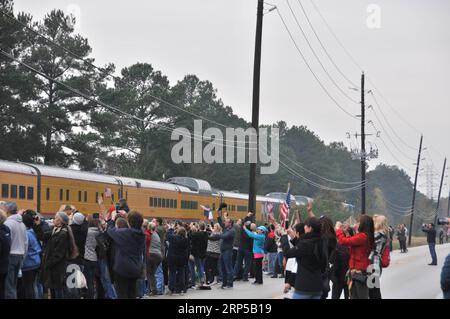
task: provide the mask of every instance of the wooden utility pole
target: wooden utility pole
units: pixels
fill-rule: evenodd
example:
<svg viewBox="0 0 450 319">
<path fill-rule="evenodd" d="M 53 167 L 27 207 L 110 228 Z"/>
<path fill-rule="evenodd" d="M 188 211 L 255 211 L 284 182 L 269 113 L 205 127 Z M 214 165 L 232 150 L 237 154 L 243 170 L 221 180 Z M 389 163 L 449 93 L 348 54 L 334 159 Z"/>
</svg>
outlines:
<svg viewBox="0 0 450 319">
<path fill-rule="evenodd" d="M 416 169 L 414 186 L 413 193 L 411 211 L 410 223 L 409 230 L 409 234 L 408 243 L 409 247 L 411 245 L 412 235 L 412 231 L 414 214 L 415 202 L 417 186 L 418 176 L 419 172 L 419 168 L 421 156 L 422 144 L 423 140 L 423 136 L 421 135 L 418 155 Z"/>
<path fill-rule="evenodd" d="M 446 167 L 446 163 L 447 159 L 445 158 L 442 172 L 440 186 L 438 195 L 436 211 L 434 224 L 435 224 L 436 226 L 439 213 L 440 200 L 443 183 L 445 172 Z"/>
<path fill-rule="evenodd" d="M 256 153 L 258 154 L 258 140 L 259 118 L 260 81 L 261 54 L 262 38 L 263 14 L 264 4 L 264 0 L 258 0 L 256 29 L 255 48 L 254 61 L 253 84 L 252 116 L 252 126 L 257 133 L 256 140 L 255 138 L 256 144 L 249 144 L 249 147 L 256 148 Z M 248 211 L 253 213 L 253 218 L 256 218 L 256 173 L 257 163 L 250 163 L 249 184 L 249 188 Z M 258 155 L 256 157 L 258 160 Z"/>
<path fill-rule="evenodd" d="M 365 140 L 365 100 L 364 77 L 364 73 L 362 73 L 361 80 L 361 181 L 362 185 L 361 192 L 361 214 L 366 214 L 366 163 Z"/>
</svg>

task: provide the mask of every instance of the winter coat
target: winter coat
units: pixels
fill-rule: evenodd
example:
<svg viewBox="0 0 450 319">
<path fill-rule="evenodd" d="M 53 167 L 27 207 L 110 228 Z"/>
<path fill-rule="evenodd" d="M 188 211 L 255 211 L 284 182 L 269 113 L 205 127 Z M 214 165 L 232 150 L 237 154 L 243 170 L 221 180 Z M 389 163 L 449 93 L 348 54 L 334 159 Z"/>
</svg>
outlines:
<svg viewBox="0 0 450 319">
<path fill-rule="evenodd" d="M 11 242 L 10 255 L 25 255 L 28 249 L 28 240 L 26 228 L 22 221 L 22 216 L 18 214 L 15 214 L 8 217 L 4 224 L 10 229 L 11 238 Z"/>
<path fill-rule="evenodd" d="M 208 238 L 207 249 L 207 255 L 213 256 L 217 256 L 220 255 L 220 242 L 218 239 L 220 238 L 220 234 L 210 234 Z M 214 238 L 218 238 L 216 240 L 212 239 Z"/>
<path fill-rule="evenodd" d="M 350 256 L 349 247 L 338 244 L 336 248 L 335 257 L 334 263 L 333 264 L 331 268 L 330 278 L 333 282 L 340 283 L 345 282 L 345 276 L 348 270 Z"/>
<path fill-rule="evenodd" d="M 223 233 L 220 236 L 221 242 L 220 246 L 221 252 L 222 252 L 234 249 L 233 248 L 233 243 L 235 235 L 235 233 L 234 228 L 227 228 L 229 229 L 225 229 Z"/>
<path fill-rule="evenodd" d="M 406 241 L 406 230 L 404 229 L 400 229 L 402 230 L 398 230 L 397 233 L 397 239 L 400 241 Z"/>
<path fill-rule="evenodd" d="M 136 279 L 141 277 L 144 262 L 144 258 L 143 254 L 145 250 L 145 234 L 141 229 L 129 228 L 116 228 L 114 225 L 114 221 L 110 220 L 108 223 L 107 234 L 112 239 L 114 246 L 114 261 L 113 268 L 114 272 L 123 277 L 131 279 Z"/>
<path fill-rule="evenodd" d="M 188 238 L 179 236 L 180 235 L 175 234 L 173 229 L 170 229 L 167 233 L 166 237 L 169 244 L 167 258 L 167 260 L 169 267 L 174 266 L 180 267 L 186 265 L 188 261 L 189 255 L 189 242 Z"/>
<path fill-rule="evenodd" d="M 349 265 L 349 269 L 353 270 L 366 271 L 370 263 L 369 258 L 371 251 L 372 247 L 370 247 L 369 240 L 367 234 L 363 233 L 359 233 L 354 236 L 350 237 L 346 237 L 343 231 L 339 229 L 336 233 L 337 238 L 340 245 L 348 246 L 350 251 Z"/>
<path fill-rule="evenodd" d="M 85 245 L 83 258 L 86 260 L 96 262 L 94 261 L 98 261 L 97 248 L 97 242 L 96 237 L 100 234 L 100 230 L 96 227 L 89 227 L 87 233 Z"/>
<path fill-rule="evenodd" d="M 163 259 L 166 254 L 166 249 L 165 245 L 166 237 L 166 229 L 164 228 L 165 227 L 161 225 L 156 227 L 156 231 L 158 234 L 160 238 L 161 244 L 161 253 L 163 257 Z"/>
<path fill-rule="evenodd" d="M 443 292 L 444 296 L 444 299 L 450 299 L 450 253 L 446 258 L 442 269 L 440 281 L 441 288 Z"/>
<path fill-rule="evenodd" d="M 297 264 L 297 271 L 295 279 L 295 289 L 300 292 L 315 293 L 322 294 L 323 288 L 323 279 L 322 274 L 325 268 L 326 260 L 323 241 L 319 233 L 306 233 L 301 239 L 296 241 L 296 245 L 287 251 L 286 258 L 296 258 Z"/>
<path fill-rule="evenodd" d="M 11 241 L 11 237 L 10 230 L 6 225 L 2 224 L 0 224 L 0 274 L 6 274 L 8 271 L 9 257 L 10 253 Z"/>
<path fill-rule="evenodd" d="M 277 252 L 277 248 L 275 232 L 274 231 L 270 231 L 272 232 L 269 232 L 265 241 L 264 247 L 268 254 L 269 253 L 275 253 Z"/>
<path fill-rule="evenodd" d="M 75 224 L 71 224 L 70 226 L 74 237 L 75 243 L 78 248 L 79 253 L 78 257 L 74 260 L 73 261 L 78 264 L 81 264 L 85 253 L 85 248 L 88 229 L 88 224 L 85 220 L 81 225 Z"/>
<path fill-rule="evenodd" d="M 245 228 L 244 229 L 245 233 L 251 238 L 254 240 L 253 243 L 253 253 L 256 254 L 265 254 L 264 244 L 265 242 L 265 236 L 264 234 L 260 234 L 254 233 Z"/>
<path fill-rule="evenodd" d="M 242 236 L 243 230 L 242 226 L 235 224 L 233 227 L 235 232 L 235 236 L 233 242 L 233 247 L 238 247 L 239 249 Z"/>
<path fill-rule="evenodd" d="M 430 244 L 435 244 L 436 242 L 436 230 L 433 228 L 429 229 L 424 227 L 423 229 L 422 227 L 422 231 L 426 233 L 427 235 L 427 243 Z"/>
<path fill-rule="evenodd" d="M 194 257 L 201 258 L 205 258 L 206 256 L 206 252 L 208 244 L 208 233 L 205 231 L 197 231 L 199 232 L 195 232 L 191 233 L 191 253 Z"/>
<path fill-rule="evenodd" d="M 66 271 L 68 252 L 70 248 L 70 241 L 67 226 L 53 228 L 52 231 L 45 234 L 45 239 L 47 239 L 42 257 L 41 280 L 45 287 L 52 289 L 64 287 L 64 280 L 66 275 Z"/>
<path fill-rule="evenodd" d="M 41 245 L 37 238 L 37 237 L 33 229 L 28 229 L 27 231 L 28 243 L 28 250 L 22 265 L 22 271 L 28 271 L 36 269 L 40 267 L 41 263 L 41 255 L 40 257 L 42 250 Z"/>
<path fill-rule="evenodd" d="M 147 258 L 151 256 L 155 256 L 157 255 L 161 257 L 162 257 L 161 248 L 161 241 L 157 231 L 150 233 L 148 229 L 146 232 L 146 254 Z"/>
</svg>

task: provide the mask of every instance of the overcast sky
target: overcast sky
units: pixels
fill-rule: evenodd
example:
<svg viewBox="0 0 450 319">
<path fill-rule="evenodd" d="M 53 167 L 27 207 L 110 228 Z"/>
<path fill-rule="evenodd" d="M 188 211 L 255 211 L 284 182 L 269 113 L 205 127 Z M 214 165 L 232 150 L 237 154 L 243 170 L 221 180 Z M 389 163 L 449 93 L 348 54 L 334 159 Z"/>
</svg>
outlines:
<svg viewBox="0 0 450 319">
<path fill-rule="evenodd" d="M 376 89 L 375 95 L 395 132 L 408 145 L 418 147 L 420 132 L 424 133 L 424 143 L 429 149 L 424 155 L 437 172 L 441 173 L 444 157 L 450 153 L 449 75 L 450 71 L 450 0 L 342 0 L 302 0 L 303 5 L 322 42 L 340 69 L 353 81 L 359 83 L 362 71 L 355 66 L 327 29 L 311 2 L 315 3 L 340 40 L 394 109 L 402 115 L 403 121 L 383 100 Z M 75 14 L 78 20 L 77 31 L 89 39 L 97 66 L 112 62 L 118 69 L 138 62 L 148 62 L 168 76 L 172 84 L 187 74 L 196 74 L 202 79 L 211 81 L 218 90 L 218 96 L 239 115 L 250 121 L 251 115 L 252 81 L 256 9 L 257 0 L 129 0 L 125 1 L 87 0 L 15 0 L 16 11 L 26 11 L 38 19 L 55 7 Z M 264 16 L 261 87 L 260 122 L 266 124 L 282 119 L 290 125 L 305 125 L 326 142 L 343 141 L 348 147 L 357 145 L 356 139 L 346 139 L 346 132 L 355 133 L 360 127 L 359 122 L 347 115 L 334 104 L 317 83 L 295 49 L 275 10 Z M 381 125 L 369 108 L 366 112 L 368 120 L 373 120 L 383 139 L 372 137 L 367 139 L 379 147 L 379 159 L 371 161 L 371 168 L 380 161 L 403 166 L 413 175 L 416 152 L 403 144 L 390 129 L 378 111 Z M 304 40 L 285 0 L 271 0 L 279 9 L 300 48 L 314 71 L 334 98 L 349 112 L 356 115 L 360 113 L 360 107 L 346 99 L 327 77 Z M 328 60 L 310 29 L 297 1 L 290 0 L 291 6 L 323 64 L 340 88 L 358 102 L 360 93 L 349 89 L 349 85 Z M 369 27 L 376 12 L 368 12 L 372 3 L 380 9 L 380 28 Z M 426 178 L 424 174 L 419 181 L 421 191 L 426 192 Z M 366 95 L 367 105 L 375 105 L 371 96 Z M 366 84 L 367 91 L 374 88 L 370 82 Z M 368 123 L 368 133 L 375 132 Z M 390 154 L 383 141 L 394 155 Z"/>
</svg>

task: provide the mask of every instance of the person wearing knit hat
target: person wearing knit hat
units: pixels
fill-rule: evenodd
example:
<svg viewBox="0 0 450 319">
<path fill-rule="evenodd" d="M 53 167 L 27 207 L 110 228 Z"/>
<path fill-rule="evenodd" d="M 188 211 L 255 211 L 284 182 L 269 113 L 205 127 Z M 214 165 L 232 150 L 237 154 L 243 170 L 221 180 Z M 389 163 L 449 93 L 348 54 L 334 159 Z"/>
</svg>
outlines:
<svg viewBox="0 0 450 319">
<path fill-rule="evenodd" d="M 80 212 L 76 212 L 73 216 L 72 221 L 73 219 L 73 223 L 77 225 L 81 225 L 85 220 L 85 216 L 81 213 Z"/>
<path fill-rule="evenodd" d="M 64 212 L 58 212 L 57 214 L 56 212 L 56 216 L 60 218 L 61 222 L 65 225 L 68 225 L 69 223 L 69 219 L 68 215 Z"/>
</svg>

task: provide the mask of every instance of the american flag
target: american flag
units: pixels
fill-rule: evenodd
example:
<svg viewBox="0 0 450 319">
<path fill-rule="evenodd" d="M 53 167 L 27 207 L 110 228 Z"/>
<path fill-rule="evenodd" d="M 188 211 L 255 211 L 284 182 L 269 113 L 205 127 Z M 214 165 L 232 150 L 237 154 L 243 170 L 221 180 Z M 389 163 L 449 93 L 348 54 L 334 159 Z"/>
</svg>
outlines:
<svg viewBox="0 0 450 319">
<path fill-rule="evenodd" d="M 286 198 L 286 199 L 280 207 L 280 220 L 283 227 L 285 226 L 285 223 L 289 216 L 289 211 L 291 203 L 291 195 L 290 190 L 290 186 L 289 184 Z"/>
</svg>

